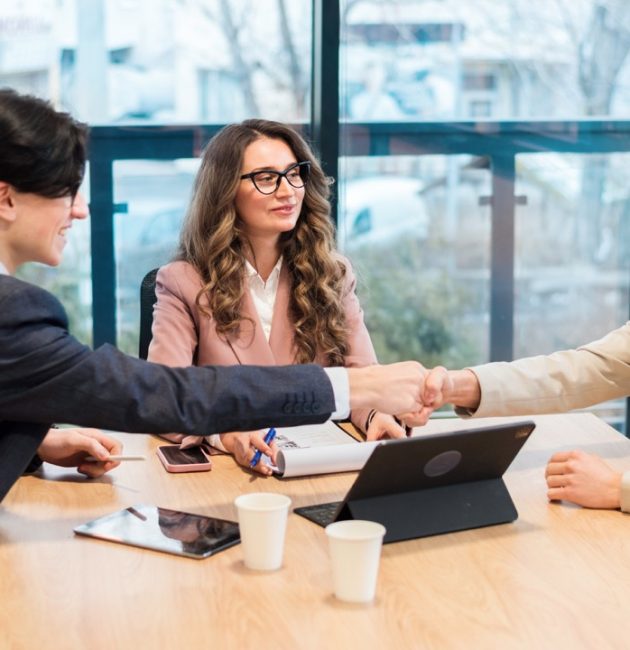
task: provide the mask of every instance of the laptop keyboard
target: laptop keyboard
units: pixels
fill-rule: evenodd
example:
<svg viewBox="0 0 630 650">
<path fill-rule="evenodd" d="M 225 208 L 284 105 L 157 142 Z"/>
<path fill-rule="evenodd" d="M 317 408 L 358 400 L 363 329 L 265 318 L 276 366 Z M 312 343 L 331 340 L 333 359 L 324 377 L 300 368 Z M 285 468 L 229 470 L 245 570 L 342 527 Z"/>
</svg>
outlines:
<svg viewBox="0 0 630 650">
<path fill-rule="evenodd" d="M 324 527 L 333 522 L 341 501 L 332 502 L 295 508 L 295 512 L 316 523 Z"/>
</svg>

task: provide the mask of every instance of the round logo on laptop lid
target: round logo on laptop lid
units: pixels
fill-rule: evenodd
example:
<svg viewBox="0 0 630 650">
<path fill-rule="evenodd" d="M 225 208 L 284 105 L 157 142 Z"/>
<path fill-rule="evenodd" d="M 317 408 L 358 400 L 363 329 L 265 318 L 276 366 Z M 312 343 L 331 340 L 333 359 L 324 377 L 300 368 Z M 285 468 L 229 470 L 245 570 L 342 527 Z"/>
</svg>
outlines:
<svg viewBox="0 0 630 650">
<path fill-rule="evenodd" d="M 439 454 L 430 459 L 423 468 L 424 474 L 430 477 L 435 477 L 443 475 L 453 470 L 460 462 L 462 458 L 461 452 L 454 450 L 449 450 Z"/>
</svg>

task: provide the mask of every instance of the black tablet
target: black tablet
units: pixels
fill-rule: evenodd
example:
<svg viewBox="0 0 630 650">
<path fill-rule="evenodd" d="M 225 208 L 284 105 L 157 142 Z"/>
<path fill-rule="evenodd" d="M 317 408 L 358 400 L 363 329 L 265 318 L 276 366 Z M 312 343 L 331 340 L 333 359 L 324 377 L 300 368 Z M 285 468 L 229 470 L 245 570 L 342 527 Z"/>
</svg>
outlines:
<svg viewBox="0 0 630 650">
<path fill-rule="evenodd" d="M 343 501 L 296 508 L 295 512 L 323 526 L 341 519 L 366 519 L 381 522 L 388 529 L 383 541 L 388 542 L 508 522 L 517 519 L 517 511 L 502 479 L 504 473 L 535 427 L 531 420 L 487 427 L 387 441 L 378 445 L 360 472 Z"/>
<path fill-rule="evenodd" d="M 78 534 L 198 559 L 205 558 L 234 545 L 240 541 L 239 528 L 236 522 L 200 515 L 146 505 L 136 505 L 91 521 L 75 528 L 74 532 Z"/>
</svg>

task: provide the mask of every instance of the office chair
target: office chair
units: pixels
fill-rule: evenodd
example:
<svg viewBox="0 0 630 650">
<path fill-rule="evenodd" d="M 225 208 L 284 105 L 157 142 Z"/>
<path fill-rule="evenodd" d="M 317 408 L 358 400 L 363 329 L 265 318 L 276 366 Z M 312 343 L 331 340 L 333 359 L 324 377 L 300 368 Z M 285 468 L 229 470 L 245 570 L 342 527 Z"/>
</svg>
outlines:
<svg viewBox="0 0 630 650">
<path fill-rule="evenodd" d="M 155 289 L 156 277 L 159 268 L 155 268 L 148 272 L 144 277 L 140 286 L 140 320 L 139 349 L 138 356 L 142 359 L 147 359 L 149 345 L 152 338 L 152 329 L 153 307 L 156 301 Z"/>
</svg>

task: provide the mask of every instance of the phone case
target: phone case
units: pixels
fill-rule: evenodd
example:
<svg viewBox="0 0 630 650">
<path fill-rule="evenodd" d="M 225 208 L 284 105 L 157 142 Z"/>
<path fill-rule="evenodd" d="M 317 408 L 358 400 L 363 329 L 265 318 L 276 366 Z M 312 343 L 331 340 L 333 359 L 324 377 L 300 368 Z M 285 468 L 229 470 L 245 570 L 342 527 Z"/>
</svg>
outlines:
<svg viewBox="0 0 630 650">
<path fill-rule="evenodd" d="M 166 471 L 173 473 L 181 473 L 192 472 L 207 471 L 211 470 L 212 464 L 209 458 L 206 463 L 189 463 L 175 464 L 171 462 L 165 457 L 161 451 L 161 447 L 158 447 L 157 452 L 156 452 Z"/>
</svg>

